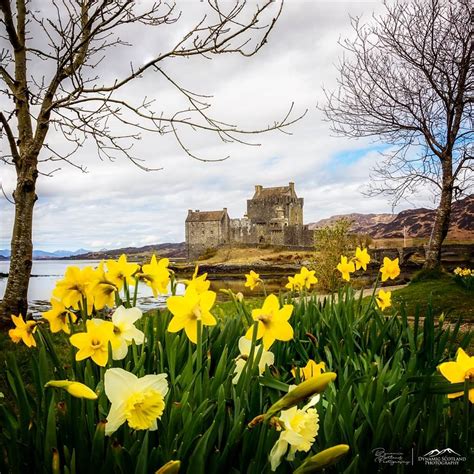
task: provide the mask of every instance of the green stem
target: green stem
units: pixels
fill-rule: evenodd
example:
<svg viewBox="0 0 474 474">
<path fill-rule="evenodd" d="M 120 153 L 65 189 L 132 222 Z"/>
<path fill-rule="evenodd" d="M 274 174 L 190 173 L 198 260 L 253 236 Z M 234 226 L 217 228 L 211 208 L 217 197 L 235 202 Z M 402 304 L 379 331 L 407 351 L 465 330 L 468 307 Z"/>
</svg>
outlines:
<svg viewBox="0 0 474 474">
<path fill-rule="evenodd" d="M 262 282 L 262 287 L 264 294 L 265 298 L 267 297 L 267 293 L 265 284 L 263 280 L 264 279 L 260 279 L 261 284 Z"/>
<path fill-rule="evenodd" d="M 251 343 L 251 347 L 247 361 L 240 378 L 244 377 L 243 387 L 247 387 L 252 374 L 252 370 L 254 365 L 255 350 L 257 338 L 258 330 L 258 326 L 259 322 L 255 321 L 253 325 L 252 338 Z"/>
<path fill-rule="evenodd" d="M 133 305 L 131 306 L 135 307 L 136 306 L 138 291 L 138 281 L 139 281 L 137 277 L 135 277 L 135 284 L 133 298 Z"/>
<path fill-rule="evenodd" d="M 130 294 L 128 284 L 125 278 L 124 280 L 124 296 L 126 301 L 127 307 L 128 308 L 130 308 Z"/>
<path fill-rule="evenodd" d="M 202 322 L 199 318 L 197 321 L 197 340 L 196 363 L 196 368 L 197 372 L 196 379 L 196 390 L 198 397 L 199 404 L 202 399 L 201 393 L 202 383 L 202 353 L 203 355 L 202 346 Z"/>
<path fill-rule="evenodd" d="M 465 422 L 464 433 L 465 451 L 467 454 L 470 450 L 469 439 L 469 430 L 470 426 L 469 417 L 470 408 L 469 393 L 469 385 L 470 379 L 465 377 L 464 386 L 464 402 L 465 416 L 464 414 Z"/>
</svg>

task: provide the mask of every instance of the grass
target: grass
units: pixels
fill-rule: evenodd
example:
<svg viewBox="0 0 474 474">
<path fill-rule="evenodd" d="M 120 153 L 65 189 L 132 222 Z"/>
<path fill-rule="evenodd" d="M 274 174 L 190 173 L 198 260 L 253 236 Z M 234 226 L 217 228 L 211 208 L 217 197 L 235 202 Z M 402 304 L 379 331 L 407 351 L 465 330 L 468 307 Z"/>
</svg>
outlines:
<svg viewBox="0 0 474 474">
<path fill-rule="evenodd" d="M 446 274 L 440 274 L 436 279 L 430 279 L 416 278 L 408 285 L 401 289 L 394 291 L 392 297 L 395 304 L 401 305 L 405 305 L 408 316 L 414 316 L 417 307 L 422 317 L 425 314 L 430 303 L 434 313 L 438 318 L 442 313 L 451 320 L 456 320 L 460 317 L 465 321 L 474 322 L 474 304 L 473 306 L 474 293 L 458 285 L 450 275 Z"/>
</svg>

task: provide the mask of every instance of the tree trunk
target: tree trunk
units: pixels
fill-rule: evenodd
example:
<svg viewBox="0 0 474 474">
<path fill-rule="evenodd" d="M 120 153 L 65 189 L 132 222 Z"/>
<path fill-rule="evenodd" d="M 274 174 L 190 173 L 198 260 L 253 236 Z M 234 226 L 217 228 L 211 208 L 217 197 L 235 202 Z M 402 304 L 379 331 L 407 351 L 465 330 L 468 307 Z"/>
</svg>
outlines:
<svg viewBox="0 0 474 474">
<path fill-rule="evenodd" d="M 13 195 L 15 203 L 15 217 L 11 243 L 11 251 L 9 275 L 5 293 L 0 306 L 0 327 L 10 326 L 11 315 L 22 315 L 26 317 L 28 306 L 28 287 L 32 265 L 32 224 L 34 203 L 37 199 L 35 188 L 37 174 L 35 165 L 32 173 L 30 168 L 26 173 L 20 173 L 17 179 L 17 186 Z"/>
<path fill-rule="evenodd" d="M 429 243 L 425 253 L 425 260 L 424 269 L 430 269 L 439 268 L 441 265 L 441 251 L 443 242 L 447 235 L 449 230 L 451 214 L 451 208 L 453 192 L 452 177 L 452 169 L 451 162 L 449 159 L 447 164 L 443 163 L 443 184 L 440 202 L 436 212 L 435 220 L 433 229 Z"/>
</svg>

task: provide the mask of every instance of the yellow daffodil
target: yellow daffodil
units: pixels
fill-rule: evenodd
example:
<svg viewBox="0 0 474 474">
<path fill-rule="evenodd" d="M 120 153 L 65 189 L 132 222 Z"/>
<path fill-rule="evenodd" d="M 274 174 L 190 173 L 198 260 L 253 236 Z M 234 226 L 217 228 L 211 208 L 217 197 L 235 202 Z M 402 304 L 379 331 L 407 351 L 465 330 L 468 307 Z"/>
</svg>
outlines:
<svg viewBox="0 0 474 474">
<path fill-rule="evenodd" d="M 107 279 L 117 287 L 118 291 L 122 290 L 125 280 L 129 285 L 134 284 L 134 280 L 133 275 L 139 270 L 139 265 L 135 263 L 131 263 L 127 262 L 127 256 L 124 254 L 122 254 L 117 261 L 113 260 L 107 260 Z"/>
<path fill-rule="evenodd" d="M 305 289 L 310 289 L 310 287 L 318 282 L 318 280 L 315 276 L 315 271 L 311 271 L 307 269 L 304 265 L 301 269 L 300 273 L 295 274 L 293 277 L 288 277 L 288 282 L 285 287 L 288 289 L 295 291 L 299 291 Z"/>
<path fill-rule="evenodd" d="M 278 298 L 272 294 L 265 299 L 262 308 L 252 310 L 252 317 L 254 321 L 258 321 L 257 339 L 263 338 L 264 349 L 268 350 L 275 340 L 287 341 L 293 339 L 293 329 L 288 321 L 291 316 L 293 309 L 293 305 L 284 305 L 281 309 Z M 252 339 L 253 327 L 250 327 L 245 336 L 248 339 Z"/>
<path fill-rule="evenodd" d="M 346 256 L 341 256 L 341 260 L 339 264 L 337 265 L 337 269 L 341 274 L 342 278 L 347 281 L 350 281 L 350 273 L 356 272 L 355 271 L 355 267 L 353 262 L 348 260 Z"/>
<path fill-rule="evenodd" d="M 61 330 L 68 334 L 70 333 L 70 320 L 73 324 L 77 318 L 75 314 L 68 309 L 62 302 L 55 299 L 51 300 L 52 309 L 42 314 L 44 319 L 48 320 L 50 327 L 51 332 L 54 333 L 61 331 Z"/>
<path fill-rule="evenodd" d="M 388 257 L 384 257 L 383 264 L 379 271 L 383 274 L 381 279 L 383 283 L 385 281 L 388 279 L 394 279 L 399 276 L 400 272 L 399 263 L 399 259 L 397 258 L 393 260 L 389 259 Z"/>
<path fill-rule="evenodd" d="M 121 360 L 126 357 L 128 351 L 128 347 L 134 340 L 136 345 L 144 343 L 144 333 L 135 327 L 134 323 L 142 317 L 142 311 L 135 307 L 127 309 L 123 306 L 119 306 L 115 311 L 112 316 L 113 329 L 112 346 L 112 356 L 114 360 Z"/>
<path fill-rule="evenodd" d="M 365 272 L 367 269 L 367 264 L 370 263 L 371 258 L 366 248 L 361 249 L 360 247 L 357 247 L 356 250 L 355 258 L 354 258 L 356 269 L 357 270 L 361 269 L 362 268 Z"/>
<path fill-rule="evenodd" d="M 167 299 L 167 306 L 173 317 L 168 326 L 168 331 L 173 333 L 184 329 L 188 338 L 194 343 L 197 344 L 197 321 L 200 320 L 203 326 L 212 326 L 216 324 L 216 320 L 210 312 L 210 310 L 214 304 L 216 297 L 216 293 L 211 291 L 206 291 L 202 293 L 198 293 L 194 288 L 187 288 L 185 294 L 181 296 L 172 296 Z"/>
<path fill-rule="evenodd" d="M 376 302 L 378 307 L 383 311 L 387 308 L 391 306 L 391 292 L 389 291 L 385 291 L 382 289 L 380 289 L 378 294 L 376 297 Z"/>
<path fill-rule="evenodd" d="M 197 293 L 202 293 L 209 290 L 210 285 L 210 281 L 206 280 L 208 274 L 206 273 L 198 277 L 198 266 L 196 266 L 191 280 L 184 280 L 184 282 L 187 286 L 187 288 L 191 288 L 195 289 Z"/>
<path fill-rule="evenodd" d="M 438 369 L 447 380 L 452 383 L 463 383 L 465 380 L 474 381 L 474 356 L 470 356 L 461 348 L 459 348 L 456 355 L 456 361 L 452 361 L 443 363 L 438 366 Z M 456 392 L 448 394 L 448 398 L 456 398 L 462 396 L 464 392 Z M 469 389 L 469 399 L 471 403 L 474 403 L 474 388 Z"/>
<path fill-rule="evenodd" d="M 311 285 L 317 284 L 318 280 L 315 276 L 315 271 L 313 270 L 308 270 L 304 265 L 301 269 L 300 273 L 300 277 L 302 284 L 303 288 L 310 289 Z"/>
<path fill-rule="evenodd" d="M 36 347 L 36 342 L 34 338 L 33 334 L 36 330 L 37 323 L 34 321 L 24 321 L 21 314 L 18 316 L 12 315 L 11 317 L 13 322 L 15 325 L 15 329 L 10 329 L 8 333 L 10 338 L 14 343 L 18 343 L 22 340 L 27 347 Z"/>
<path fill-rule="evenodd" d="M 246 281 L 244 286 L 250 288 L 250 290 L 254 290 L 259 284 L 261 282 L 260 275 L 255 272 L 252 269 L 249 274 L 245 274 L 246 280 Z"/>
<path fill-rule="evenodd" d="M 270 452 L 269 459 L 271 466 L 271 470 L 275 471 L 281 463 L 281 458 L 287 453 L 286 459 L 290 461 L 294 460 L 297 451 L 308 452 L 315 440 L 319 429 L 319 417 L 315 408 L 311 408 L 319 401 L 319 394 L 310 400 L 302 409 L 298 409 L 297 406 L 282 411 L 279 417 L 279 421 L 283 428 L 278 439 Z M 291 391 L 295 387 L 289 387 Z"/>
<path fill-rule="evenodd" d="M 109 280 L 104 268 L 104 264 L 102 261 L 95 272 L 95 276 L 88 287 L 87 292 L 87 301 L 93 304 L 96 310 L 103 309 L 106 305 L 110 308 L 114 306 L 115 302 L 115 292 L 119 290 L 115 283 Z"/>
<path fill-rule="evenodd" d="M 237 384 L 241 374 L 246 364 L 249 359 L 252 343 L 244 336 L 239 339 L 238 347 L 239 345 L 240 356 L 236 360 L 236 366 L 233 381 L 234 384 Z M 264 373 L 266 366 L 274 365 L 274 354 L 269 351 L 263 350 L 259 361 L 258 362 L 259 371 L 260 375 Z M 255 358 L 258 354 L 260 349 L 260 345 L 256 345 L 254 350 Z"/>
<path fill-rule="evenodd" d="M 463 269 L 460 267 L 458 267 L 452 272 L 456 275 L 461 275 L 463 273 Z"/>
<path fill-rule="evenodd" d="M 137 430 L 157 430 L 157 420 L 162 416 L 165 406 L 165 397 L 168 391 L 167 374 L 152 374 L 139 378 L 133 374 L 120 368 L 113 368 L 106 371 L 104 377 L 104 391 L 111 403 L 104 434 L 108 436 L 113 433 L 126 421 L 131 428 Z"/>
<path fill-rule="evenodd" d="M 169 263 L 169 259 L 164 258 L 157 261 L 155 255 L 153 255 L 150 264 L 145 264 L 137 275 L 144 282 L 151 288 L 155 297 L 159 294 L 167 294 L 168 290 L 168 286 L 170 279 L 170 272 L 168 268 Z"/>
<path fill-rule="evenodd" d="M 296 379 L 297 370 L 301 380 L 307 380 L 313 377 L 319 376 L 325 369 L 325 363 L 323 362 L 317 363 L 313 360 L 309 360 L 305 367 L 303 368 L 292 369 L 291 372 Z"/>
<path fill-rule="evenodd" d="M 96 393 L 91 389 L 87 386 L 81 383 L 76 381 L 62 380 L 53 380 L 45 383 L 45 388 L 50 387 L 61 388 L 67 391 L 68 393 L 77 398 L 83 398 L 91 400 L 94 400 L 98 398 Z"/>
<path fill-rule="evenodd" d="M 75 266 L 69 266 L 66 270 L 65 277 L 56 283 L 56 286 L 53 291 L 53 295 L 58 299 L 63 302 L 64 306 L 70 308 L 79 309 L 79 305 L 82 305 L 82 301 L 87 298 L 87 291 L 90 284 L 94 279 L 96 275 L 94 269 L 91 267 L 80 268 Z M 92 304 L 88 302 L 89 310 Z"/>
<path fill-rule="evenodd" d="M 292 291 L 297 291 L 301 290 L 303 285 L 299 274 L 296 274 L 296 275 L 288 277 L 288 283 L 284 287 Z"/>
<path fill-rule="evenodd" d="M 114 334 L 114 327 L 113 323 L 99 319 L 86 320 L 86 332 L 78 333 L 74 334 L 70 337 L 70 341 L 73 346 L 79 349 L 76 355 L 76 360 L 79 361 L 90 357 L 98 366 L 106 366 L 108 359 L 108 344 L 112 341 Z"/>
</svg>

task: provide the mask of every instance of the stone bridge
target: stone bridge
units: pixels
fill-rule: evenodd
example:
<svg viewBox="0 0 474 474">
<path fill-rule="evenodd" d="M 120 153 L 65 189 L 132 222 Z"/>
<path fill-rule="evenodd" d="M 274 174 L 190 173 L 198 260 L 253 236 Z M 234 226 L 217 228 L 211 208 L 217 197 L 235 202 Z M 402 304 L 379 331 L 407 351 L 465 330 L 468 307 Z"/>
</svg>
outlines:
<svg viewBox="0 0 474 474">
<path fill-rule="evenodd" d="M 442 246 L 442 262 L 446 264 L 455 266 L 460 265 L 471 266 L 474 262 L 474 244 L 451 244 Z M 369 251 L 372 258 L 375 262 L 381 263 L 384 257 L 389 257 L 390 259 L 399 258 L 400 265 L 406 263 L 409 259 L 415 255 L 424 259 L 426 246 L 412 246 L 410 247 L 388 248 L 380 249 L 376 248 Z"/>
</svg>

